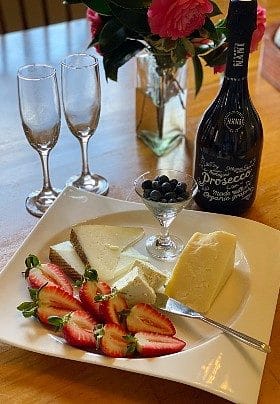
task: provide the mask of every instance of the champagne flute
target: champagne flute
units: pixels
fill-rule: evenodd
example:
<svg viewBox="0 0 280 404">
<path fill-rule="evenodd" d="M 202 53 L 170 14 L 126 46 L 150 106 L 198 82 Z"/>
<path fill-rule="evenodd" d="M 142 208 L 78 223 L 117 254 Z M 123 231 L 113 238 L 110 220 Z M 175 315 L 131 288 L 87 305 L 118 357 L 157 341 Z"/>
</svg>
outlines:
<svg viewBox="0 0 280 404">
<path fill-rule="evenodd" d="M 62 99 L 65 117 L 68 126 L 73 135 L 77 138 L 80 144 L 82 157 L 82 171 L 80 175 L 76 175 L 72 177 L 67 181 L 67 185 L 71 185 L 77 188 L 86 190 L 94 193 L 103 195 L 107 193 L 109 188 L 108 181 L 103 177 L 97 174 L 92 174 L 89 169 L 88 158 L 88 144 L 89 140 L 96 130 L 99 121 L 101 102 L 101 91 L 98 60 L 93 56 L 83 53 L 68 55 L 61 64 Z"/>
<path fill-rule="evenodd" d="M 56 74 L 56 70 L 51 66 L 43 64 L 31 64 L 20 67 L 17 73 L 19 107 L 22 124 L 26 137 L 31 146 L 38 152 L 41 160 L 43 173 L 43 188 L 39 191 L 35 191 L 28 195 L 25 205 L 28 212 L 37 217 L 41 217 L 43 214 L 54 201 L 61 191 L 52 187 L 49 175 L 49 168 L 48 163 L 50 150 L 54 147 L 57 142 L 59 134 L 61 121 L 61 115 Z"/>
</svg>

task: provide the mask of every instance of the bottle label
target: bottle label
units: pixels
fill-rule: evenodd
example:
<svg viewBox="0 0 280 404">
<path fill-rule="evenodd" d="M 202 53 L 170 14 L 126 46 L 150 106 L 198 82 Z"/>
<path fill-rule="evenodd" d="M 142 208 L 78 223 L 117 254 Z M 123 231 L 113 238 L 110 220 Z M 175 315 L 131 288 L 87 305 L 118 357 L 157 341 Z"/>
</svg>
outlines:
<svg viewBox="0 0 280 404">
<path fill-rule="evenodd" d="M 241 112 L 237 111 L 231 111 L 224 116 L 224 124 L 231 133 L 239 131 L 244 125 L 245 124 L 245 120 L 243 115 Z"/>
<path fill-rule="evenodd" d="M 196 171 L 195 176 L 201 196 L 210 202 L 215 203 L 227 204 L 229 202 L 234 203 L 238 203 L 245 200 L 250 200 L 255 190 L 256 174 L 256 167 L 257 163 L 256 158 L 247 159 L 246 161 L 242 160 L 225 160 L 221 158 L 217 158 L 214 162 L 212 157 L 204 153 L 198 156 L 198 163 L 196 166 Z"/>
</svg>

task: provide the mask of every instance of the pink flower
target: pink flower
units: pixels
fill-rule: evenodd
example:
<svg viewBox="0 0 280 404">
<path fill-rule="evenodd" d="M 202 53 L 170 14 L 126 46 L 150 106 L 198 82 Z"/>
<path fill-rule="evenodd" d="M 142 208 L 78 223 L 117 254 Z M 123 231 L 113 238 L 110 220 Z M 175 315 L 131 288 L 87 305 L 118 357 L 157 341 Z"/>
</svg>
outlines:
<svg viewBox="0 0 280 404">
<path fill-rule="evenodd" d="M 266 19 L 266 9 L 265 9 L 258 5 L 257 14 L 257 27 L 253 33 L 251 44 L 250 52 L 256 51 L 258 47 L 258 45 L 261 40 L 263 36 L 265 31 Z"/>
<path fill-rule="evenodd" d="M 152 33 L 157 34 L 161 37 L 166 38 L 171 38 L 174 40 L 188 36 L 196 30 L 201 28 L 204 24 L 206 14 L 212 12 L 213 6 L 209 0 L 153 0 L 148 10 L 148 21 Z"/>
<path fill-rule="evenodd" d="M 214 66 L 214 74 L 221 73 L 223 73 L 225 71 L 226 65 L 227 64 L 222 64 L 224 65 L 220 65 Z"/>
<path fill-rule="evenodd" d="M 98 13 L 89 8 L 87 8 L 87 15 L 86 13 L 87 19 L 90 23 L 90 28 L 93 40 L 97 35 L 98 35 L 104 25 L 102 19 Z"/>
</svg>

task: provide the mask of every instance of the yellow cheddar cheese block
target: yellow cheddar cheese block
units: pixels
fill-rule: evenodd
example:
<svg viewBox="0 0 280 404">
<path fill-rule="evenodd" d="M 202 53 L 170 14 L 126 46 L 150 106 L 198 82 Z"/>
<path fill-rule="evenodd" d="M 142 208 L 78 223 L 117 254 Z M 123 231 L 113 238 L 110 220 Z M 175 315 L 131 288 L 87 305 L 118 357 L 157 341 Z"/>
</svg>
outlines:
<svg viewBox="0 0 280 404">
<path fill-rule="evenodd" d="M 232 234 L 222 231 L 216 231 L 208 234 L 195 233 L 188 242 L 174 267 L 171 277 L 166 286 L 165 293 L 170 297 L 172 297 L 200 312 L 204 313 L 208 311 L 218 294 L 221 290 L 232 272 L 234 267 L 235 252 L 236 246 L 236 236 Z"/>
</svg>

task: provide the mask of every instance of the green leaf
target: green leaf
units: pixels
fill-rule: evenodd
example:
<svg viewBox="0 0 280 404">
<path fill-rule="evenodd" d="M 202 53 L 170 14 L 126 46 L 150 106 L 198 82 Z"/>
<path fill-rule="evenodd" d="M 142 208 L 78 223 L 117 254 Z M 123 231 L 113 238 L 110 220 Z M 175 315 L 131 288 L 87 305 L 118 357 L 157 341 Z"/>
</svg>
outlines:
<svg viewBox="0 0 280 404">
<path fill-rule="evenodd" d="M 189 55 L 194 56 L 195 54 L 195 48 L 191 41 L 186 38 L 182 38 L 181 41 L 183 44 L 185 49 Z"/>
<path fill-rule="evenodd" d="M 31 302 L 24 302 L 17 306 L 17 310 L 22 311 L 28 311 L 34 308 L 35 307 L 35 303 L 33 301 Z"/>
<path fill-rule="evenodd" d="M 38 289 L 29 287 L 28 289 L 29 291 L 30 298 L 31 298 L 33 302 L 37 302 L 38 298 L 38 294 L 39 290 Z"/>
<path fill-rule="evenodd" d="M 110 0 L 107 0 L 113 15 L 127 28 L 130 30 L 135 31 L 143 35 L 148 35 L 151 33 L 147 17 L 147 9 L 126 9 L 118 6 Z"/>
<path fill-rule="evenodd" d="M 87 269 L 89 268 L 85 269 L 85 271 L 84 275 L 85 279 L 86 279 L 90 281 L 96 281 L 97 283 L 98 279 L 98 275 L 97 271 L 93 269 Z"/>
<path fill-rule="evenodd" d="M 202 85 L 203 77 L 203 70 L 201 62 L 199 57 L 197 55 L 192 58 L 193 62 L 194 71 L 195 79 L 195 83 L 196 95 L 197 95 Z"/>
<path fill-rule="evenodd" d="M 85 0 L 81 1 L 73 0 L 67 0 L 62 3 L 68 4 L 72 4 L 83 3 L 88 7 L 102 15 L 111 15 L 111 11 L 106 0 Z"/>
<path fill-rule="evenodd" d="M 208 14 L 209 17 L 213 17 L 219 15 L 223 14 L 222 13 L 222 12 L 218 6 L 214 1 L 209 1 L 211 2 L 213 6 L 213 10 L 212 13 Z"/>
<path fill-rule="evenodd" d="M 214 24 L 211 20 L 210 18 L 206 17 L 205 19 L 205 23 L 203 27 L 204 29 L 208 31 L 210 39 L 211 39 L 215 42 L 217 42 L 219 41 L 219 37 L 217 33 L 216 28 Z"/>
<path fill-rule="evenodd" d="M 28 269 L 30 269 L 34 267 L 36 267 L 40 265 L 40 261 L 37 256 L 30 254 L 29 254 L 27 258 L 25 260 L 25 264 Z"/>
<path fill-rule="evenodd" d="M 112 51 L 120 46 L 126 39 L 126 33 L 124 28 L 117 20 L 113 18 L 113 19 L 109 20 L 104 26 L 99 35 L 98 41 L 100 46 L 100 49 L 102 54 L 111 52 Z"/>
<path fill-rule="evenodd" d="M 124 64 L 133 57 L 140 51 L 145 48 L 144 44 L 138 41 L 134 40 L 130 40 L 128 39 L 120 46 L 112 52 L 108 53 L 103 56 L 103 63 L 105 71 L 106 76 L 107 80 L 109 78 L 112 80 L 117 81 L 118 68 Z"/>
<path fill-rule="evenodd" d="M 151 4 L 151 0 L 112 0 L 110 1 L 118 6 L 129 9 L 138 9 L 147 7 Z"/>
<path fill-rule="evenodd" d="M 55 331 L 59 331 L 63 326 L 64 322 L 63 318 L 62 318 L 58 316 L 49 316 L 48 319 L 48 323 L 53 326 L 54 326 L 55 330 Z"/>
<path fill-rule="evenodd" d="M 227 45 L 228 44 L 224 43 L 223 44 L 204 55 L 202 57 L 205 61 L 207 65 L 208 66 L 212 67 L 222 65 L 226 63 L 227 51 Z"/>
</svg>

